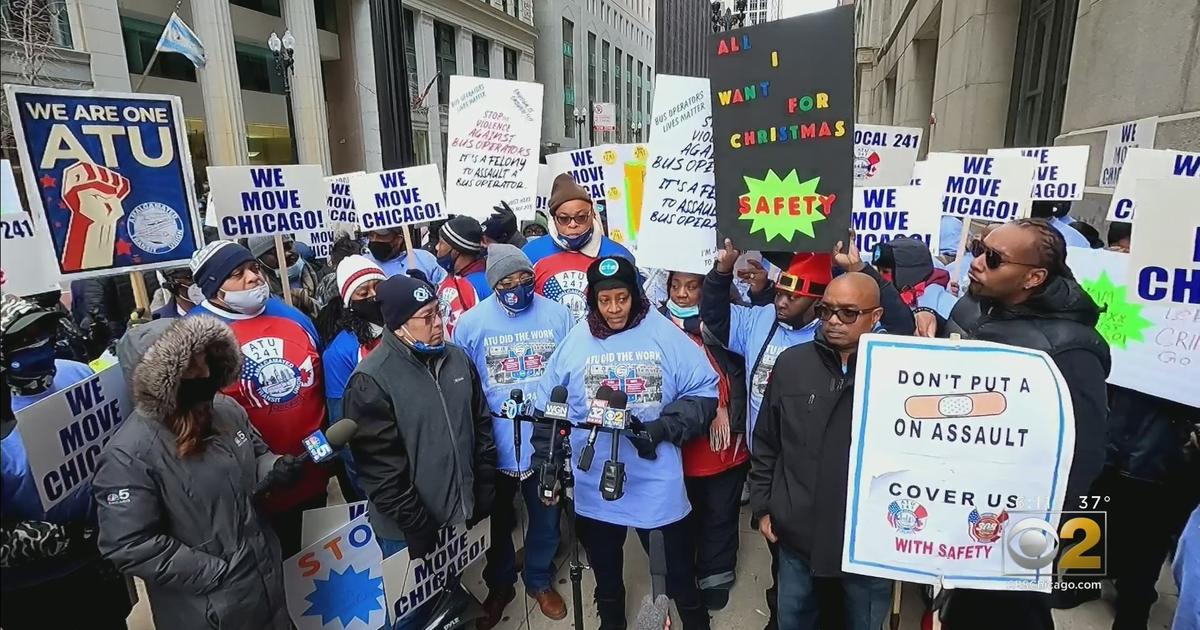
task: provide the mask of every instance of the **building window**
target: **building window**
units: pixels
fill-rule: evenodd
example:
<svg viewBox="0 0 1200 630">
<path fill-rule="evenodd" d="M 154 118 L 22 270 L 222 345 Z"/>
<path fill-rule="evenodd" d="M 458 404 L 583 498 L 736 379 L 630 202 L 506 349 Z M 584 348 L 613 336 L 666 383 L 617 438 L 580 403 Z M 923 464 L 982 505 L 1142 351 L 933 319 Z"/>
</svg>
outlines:
<svg viewBox="0 0 1200 630">
<path fill-rule="evenodd" d="M 631 55 L 626 59 L 626 100 L 627 116 L 630 124 L 635 122 L 633 114 L 634 97 L 633 96 L 633 59 Z"/>
<path fill-rule="evenodd" d="M 1018 27 L 1013 77 L 1005 142 L 1007 146 L 1045 146 L 1051 144 L 1060 131 L 1064 105 L 1076 14 L 1078 5 L 1077 0 L 1025 0 L 1021 5 Z"/>
<path fill-rule="evenodd" d="M 573 46 L 573 23 L 565 17 L 562 21 L 562 44 L 564 123 L 564 135 L 568 138 L 575 138 L 574 108 L 576 103 L 575 94 Z"/>
<path fill-rule="evenodd" d="M 236 63 L 238 71 L 240 87 L 244 90 L 280 94 L 284 94 L 282 79 L 275 70 L 272 53 L 266 48 L 248 45 L 238 42 L 235 46 Z"/>
<path fill-rule="evenodd" d="M 639 61 L 637 65 L 637 104 L 636 111 L 638 120 L 645 120 L 647 117 L 643 108 L 643 100 L 642 96 L 643 82 L 643 74 L 644 64 Z"/>
<path fill-rule="evenodd" d="M 490 46 L 488 40 L 473 34 L 472 38 L 473 60 L 474 76 L 479 77 L 490 77 Z"/>
<path fill-rule="evenodd" d="M 457 73 L 455 30 L 452 26 L 436 21 L 434 21 L 434 30 L 436 67 L 440 74 L 438 78 L 438 89 L 439 103 L 444 105 L 449 103 L 449 89 L 450 77 Z"/>
<path fill-rule="evenodd" d="M 145 74 L 147 65 L 155 50 L 156 45 L 165 26 L 127 17 L 121 17 L 122 34 L 126 51 L 128 71 L 132 74 Z M 149 72 L 150 76 L 193 82 L 197 80 L 194 66 L 185 56 L 176 54 L 160 54 Z"/>
<path fill-rule="evenodd" d="M 518 80 L 518 66 L 519 52 L 513 49 L 505 47 L 503 50 L 504 58 L 504 78 L 508 80 Z"/>
<path fill-rule="evenodd" d="M 419 95 L 422 86 L 419 86 L 416 57 L 414 13 L 406 8 L 403 13 L 406 66 L 408 76 L 409 92 L 410 101 Z"/>
<path fill-rule="evenodd" d="M 317 28 L 326 31 L 337 33 L 337 5 L 335 0 L 315 0 L 315 12 Z"/>
<path fill-rule="evenodd" d="M 588 99 L 589 103 L 595 101 L 596 91 L 596 34 L 589 32 L 588 35 Z"/>
<path fill-rule="evenodd" d="M 601 100 L 606 103 L 609 98 L 609 81 L 610 59 L 610 46 L 609 41 L 602 41 L 601 52 Z"/>
<path fill-rule="evenodd" d="M 1 0 L 0 5 L 0 38 L 31 44 L 35 47 L 48 45 L 69 49 L 74 47 L 70 31 L 69 15 L 66 0 Z M 159 26 L 159 34 L 163 30 Z"/>
<path fill-rule="evenodd" d="M 280 0 L 230 0 L 230 4 L 278 17 L 281 17 Z"/>
<path fill-rule="evenodd" d="M 622 66 L 623 54 L 621 49 L 615 47 L 615 54 L 614 95 L 615 125 L 616 129 L 615 133 L 618 143 L 622 140 L 624 132 L 623 128 L 622 101 L 622 91 L 621 87 L 622 79 Z"/>
</svg>

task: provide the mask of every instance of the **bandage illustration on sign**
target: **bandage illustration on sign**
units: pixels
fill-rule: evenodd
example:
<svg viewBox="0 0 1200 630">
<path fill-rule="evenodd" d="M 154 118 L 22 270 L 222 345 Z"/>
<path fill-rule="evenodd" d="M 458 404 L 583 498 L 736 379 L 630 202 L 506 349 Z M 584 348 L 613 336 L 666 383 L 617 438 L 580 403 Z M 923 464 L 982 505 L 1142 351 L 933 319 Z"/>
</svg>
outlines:
<svg viewBox="0 0 1200 630">
<path fill-rule="evenodd" d="M 125 214 L 122 202 L 130 193 L 131 188 L 129 179 L 103 166 L 80 161 L 66 168 L 63 173 L 62 197 L 65 204 L 72 213 L 63 251 L 63 271 L 72 271 L 111 266 L 116 245 L 117 223 Z"/>
<path fill-rule="evenodd" d="M 906 399 L 904 406 L 906 414 L 915 420 L 930 419 L 997 416 L 1004 413 L 1007 408 L 1007 402 L 1002 392 L 979 392 L 978 393 L 912 396 Z"/>
</svg>

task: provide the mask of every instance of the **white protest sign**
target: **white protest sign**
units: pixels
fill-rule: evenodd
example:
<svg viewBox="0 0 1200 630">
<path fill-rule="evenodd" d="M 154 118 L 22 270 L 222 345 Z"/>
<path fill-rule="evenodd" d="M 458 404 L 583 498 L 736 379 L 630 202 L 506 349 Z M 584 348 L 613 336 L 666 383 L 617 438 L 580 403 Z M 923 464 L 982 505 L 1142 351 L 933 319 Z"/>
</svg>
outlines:
<svg viewBox="0 0 1200 630">
<path fill-rule="evenodd" d="M 539 164 L 537 194 L 535 206 L 535 212 L 540 212 L 549 218 L 549 211 L 548 207 L 553 181 L 556 175 L 548 165 L 544 164 Z"/>
<path fill-rule="evenodd" d="M 1068 146 L 1027 148 L 993 149 L 989 150 L 988 155 L 1004 155 L 1033 158 L 1037 161 L 1031 195 L 1033 200 L 1083 200 L 1087 166 L 1090 147 L 1086 145 Z"/>
<path fill-rule="evenodd" d="M 437 165 L 430 164 L 402 169 L 357 175 L 350 178 L 350 186 L 361 229 L 367 231 L 394 228 L 440 220 L 448 217 Z"/>
<path fill-rule="evenodd" d="M 919 161 L 914 163 L 912 176 L 908 183 L 913 186 L 919 186 L 923 185 L 923 180 L 926 169 L 927 161 Z"/>
<path fill-rule="evenodd" d="M 593 202 L 597 204 L 606 200 L 611 186 L 617 196 L 621 195 L 615 188 L 617 184 L 616 179 L 617 150 L 615 145 L 599 145 L 599 146 L 546 155 L 546 163 L 552 174 L 551 181 L 560 174 L 569 173 L 576 182 L 588 192 Z"/>
<path fill-rule="evenodd" d="M 1177 178 L 1200 180 L 1200 153 L 1191 153 L 1179 151 L 1134 148 L 1129 150 L 1122 169 L 1122 175 L 1115 188 L 1110 202 L 1107 220 L 1114 221 L 1133 222 L 1136 209 L 1135 195 L 1137 182 L 1144 179 Z"/>
<path fill-rule="evenodd" d="M 966 219 L 976 219 L 989 222 L 1005 222 L 1029 216 L 1031 209 L 1031 189 L 1036 161 L 1027 157 L 942 153 L 933 153 L 928 156 L 924 169 L 922 185 L 931 187 L 940 198 L 943 214 Z"/>
<path fill-rule="evenodd" d="M 1169 306 L 1200 305 L 1200 201 L 1200 178 L 1138 179 L 1135 191 L 1139 219 L 1134 223 L 1131 237 L 1129 299 L 1140 303 Z"/>
<path fill-rule="evenodd" d="M 614 104 L 609 102 L 595 102 L 592 106 L 592 119 L 594 130 L 598 132 L 611 132 L 616 130 L 616 108 Z"/>
<path fill-rule="evenodd" d="M 519 220 L 532 220 L 538 177 L 538 161 L 542 117 L 543 85 L 536 83 L 455 75 L 450 77 L 447 156 L 446 202 L 455 214 L 465 214 L 482 221 L 490 217 L 493 207 L 504 201 L 508 203 Z"/>
<path fill-rule="evenodd" d="M 1130 254 L 1073 247 L 1068 249 L 1068 263 L 1078 282 L 1101 309 L 1096 328 L 1109 344 L 1112 360 L 1108 383 L 1200 408 L 1200 389 L 1195 386 L 1195 371 L 1200 362 L 1200 308 L 1193 306 L 1165 305 L 1143 305 L 1129 300 L 1127 286 L 1132 278 L 1129 270 Z"/>
<path fill-rule="evenodd" d="M 650 153 L 645 178 L 645 192 L 639 234 L 639 262 L 643 267 L 704 274 L 711 269 L 717 250 L 715 192 L 711 119 L 711 104 L 708 79 L 659 74 L 656 78 L 657 97 L 654 101 L 650 135 Z"/>
<path fill-rule="evenodd" d="M 924 242 L 934 256 L 939 252 L 941 215 L 936 195 L 930 188 L 917 186 L 901 186 L 897 187 L 871 187 L 855 188 L 851 223 L 859 251 L 870 252 L 878 244 L 902 237 L 912 238 Z"/>
<path fill-rule="evenodd" d="M 384 626 L 386 619 L 384 584 L 381 565 L 383 556 L 367 518 L 364 514 L 326 535 L 283 563 L 285 593 L 289 615 L 298 630 L 376 630 Z"/>
<path fill-rule="evenodd" d="M 212 194 L 210 190 L 206 195 L 204 210 L 204 216 L 203 225 L 206 227 L 210 227 L 219 230 L 220 225 L 214 207 L 212 200 Z"/>
<path fill-rule="evenodd" d="M 87 485 L 94 474 L 98 458 L 103 446 L 134 408 L 127 397 L 126 384 L 119 366 L 115 365 L 17 412 L 18 428 L 43 507 L 48 510 L 70 496 L 78 489 Z"/>
<path fill-rule="evenodd" d="M 352 503 L 348 503 L 307 510 L 302 513 L 301 534 L 301 546 L 306 548 L 340 527 L 366 513 L 367 507 L 366 500 Z"/>
<path fill-rule="evenodd" d="M 988 342 L 930 339 L 870 334 L 861 339 L 857 357 L 842 569 L 851 573 L 957 588 L 1048 591 L 1047 571 L 1040 563 L 1033 571 L 1017 565 L 1007 553 L 1010 529 L 1020 531 L 1026 519 L 1038 518 L 1056 533 L 1074 450 L 1074 417 L 1066 383 L 1052 360 L 1043 352 Z M 1045 561 L 1047 568 L 1054 558 L 1053 552 Z"/>
<path fill-rule="evenodd" d="M 322 168 L 318 165 L 288 165 L 284 166 L 227 166 L 207 168 L 214 208 L 209 206 L 208 213 L 216 212 L 220 232 L 223 237 L 232 238 L 305 232 L 324 228 L 327 187 L 324 183 Z"/>
<path fill-rule="evenodd" d="M 340 232 L 352 235 L 356 234 L 359 229 L 359 221 L 350 187 L 350 178 L 364 173 L 363 170 L 324 178 L 329 188 L 327 198 L 327 226 L 336 234 Z"/>
<path fill-rule="evenodd" d="M 912 178 L 923 131 L 917 128 L 856 124 L 854 131 L 854 186 L 903 186 L 909 184 Z"/>
<path fill-rule="evenodd" d="M 443 586 L 454 577 L 461 576 L 467 567 L 481 557 L 490 546 L 490 519 L 486 519 L 469 530 L 463 525 L 450 525 L 440 530 L 437 550 L 424 560 L 410 561 L 407 548 L 389 557 L 383 561 L 383 578 L 387 595 L 389 615 L 393 622 L 404 618 L 442 591 Z"/>
<path fill-rule="evenodd" d="M 1107 130 L 1101 171 L 1099 181 L 1100 187 L 1113 188 L 1118 184 L 1129 150 L 1136 148 L 1153 149 L 1155 141 L 1158 117 L 1152 117 L 1111 126 Z"/>
<path fill-rule="evenodd" d="M 22 297 L 59 289 L 60 278 L 48 229 L 41 225 L 36 225 L 34 217 L 23 211 L 10 162 L 4 159 L 0 164 L 0 241 L 0 291 Z"/>
</svg>

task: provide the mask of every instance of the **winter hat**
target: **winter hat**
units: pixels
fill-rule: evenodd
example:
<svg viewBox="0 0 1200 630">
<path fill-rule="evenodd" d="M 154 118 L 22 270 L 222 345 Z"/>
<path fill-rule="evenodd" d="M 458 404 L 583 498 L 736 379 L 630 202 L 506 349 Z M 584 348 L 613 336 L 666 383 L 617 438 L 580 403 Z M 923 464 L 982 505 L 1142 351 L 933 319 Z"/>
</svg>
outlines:
<svg viewBox="0 0 1200 630">
<path fill-rule="evenodd" d="M 464 215 L 459 215 L 450 219 L 441 227 L 440 238 L 445 241 L 454 249 L 467 254 L 478 254 L 484 251 L 484 247 L 482 243 L 483 229 L 477 220 L 472 217 Z"/>
<path fill-rule="evenodd" d="M 893 281 L 896 287 L 901 290 L 913 287 L 926 280 L 933 271 L 933 265 L 932 256 L 927 246 L 920 240 L 904 237 L 883 243 L 876 247 L 877 254 L 882 254 L 890 248 L 890 261 L 883 265 L 893 268 Z M 881 265 L 876 263 L 876 267 Z"/>
<path fill-rule="evenodd" d="M 31 301 L 11 294 L 4 294 L 0 299 L 0 333 L 5 337 L 10 337 L 14 338 L 34 326 L 46 320 L 56 320 L 64 317 L 60 312 L 42 309 Z"/>
<path fill-rule="evenodd" d="M 336 282 L 344 305 L 348 305 L 356 289 L 364 283 L 371 280 L 384 281 L 386 277 L 381 268 L 363 256 L 358 254 L 345 257 L 338 265 L 336 271 Z"/>
<path fill-rule="evenodd" d="M 437 300 L 433 287 L 426 282 L 401 274 L 392 277 L 380 283 L 376 288 L 376 294 L 387 329 L 396 330 L 403 325 L 422 307 Z"/>
<path fill-rule="evenodd" d="M 521 249 L 509 244 L 496 243 L 489 246 L 487 251 L 486 280 L 489 286 L 494 288 L 504 278 L 515 273 L 524 271 L 532 274 L 534 270 L 528 257 Z"/>
<path fill-rule="evenodd" d="M 274 251 L 275 247 L 275 243 L 274 236 L 256 236 L 248 239 L 247 244 L 249 250 L 256 259 Z M 292 235 L 285 235 L 281 237 L 285 244 L 293 241 Z"/>
<path fill-rule="evenodd" d="M 610 256 L 597 259 L 591 263 L 587 271 L 587 302 L 590 309 L 595 310 L 596 306 L 597 295 L 600 291 L 617 288 L 628 288 L 635 302 L 641 298 L 642 293 L 637 269 L 633 262 L 621 256 Z"/>
<path fill-rule="evenodd" d="M 554 179 L 548 204 L 549 213 L 553 215 L 561 205 L 568 201 L 575 200 L 581 200 L 592 203 L 592 199 L 587 191 L 576 183 L 569 173 L 561 173 Z"/>
<path fill-rule="evenodd" d="M 255 261 L 254 257 L 250 250 L 233 241 L 219 240 L 210 243 L 194 254 L 190 261 L 194 282 L 208 299 L 216 297 L 221 286 L 237 267 L 245 263 Z"/>
<path fill-rule="evenodd" d="M 776 283 L 776 288 L 803 297 L 821 298 L 832 279 L 832 255 L 825 253 L 799 253 L 794 255 L 788 266 L 780 275 Z"/>
</svg>

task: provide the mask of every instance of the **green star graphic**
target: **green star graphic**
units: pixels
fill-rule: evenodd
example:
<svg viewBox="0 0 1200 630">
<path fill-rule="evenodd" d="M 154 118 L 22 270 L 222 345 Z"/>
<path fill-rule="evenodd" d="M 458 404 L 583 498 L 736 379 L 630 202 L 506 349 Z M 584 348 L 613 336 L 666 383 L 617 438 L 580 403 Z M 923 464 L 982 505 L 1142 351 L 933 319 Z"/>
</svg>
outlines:
<svg viewBox="0 0 1200 630">
<path fill-rule="evenodd" d="M 1126 349 L 1129 343 L 1145 341 L 1142 333 L 1154 324 L 1141 315 L 1142 306 L 1126 300 L 1126 287 L 1115 285 L 1105 271 L 1093 281 L 1082 280 L 1081 285 L 1101 308 L 1101 314 L 1095 328 L 1113 348 Z"/>
<path fill-rule="evenodd" d="M 816 238 L 813 224 L 826 218 L 819 203 L 817 189 L 821 178 L 817 177 L 801 183 L 794 169 L 782 180 L 772 170 L 768 170 L 767 176 L 760 180 L 748 176 L 744 178 L 748 191 L 742 198 L 748 201 L 749 212 L 737 218 L 752 221 L 751 234 L 762 231 L 768 241 L 778 237 L 790 242 L 795 238 L 795 234 L 799 232 L 811 238 Z M 758 212 L 761 203 L 767 212 Z M 781 200 L 780 206 L 776 208 L 775 201 Z"/>
</svg>

